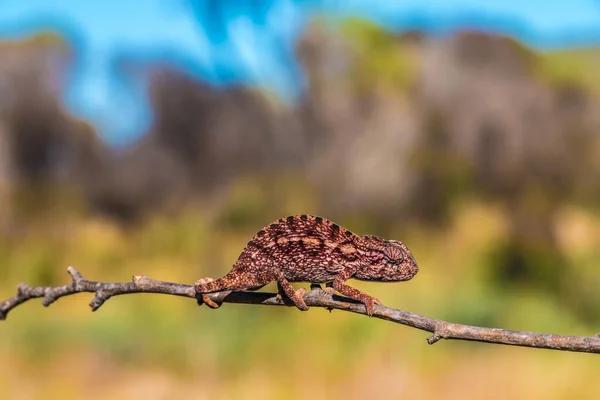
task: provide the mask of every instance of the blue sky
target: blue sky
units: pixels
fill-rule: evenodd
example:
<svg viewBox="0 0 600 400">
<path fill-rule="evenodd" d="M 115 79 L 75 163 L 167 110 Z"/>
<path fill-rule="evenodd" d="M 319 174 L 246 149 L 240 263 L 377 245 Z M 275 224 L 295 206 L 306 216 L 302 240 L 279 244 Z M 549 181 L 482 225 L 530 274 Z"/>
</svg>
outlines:
<svg viewBox="0 0 600 400">
<path fill-rule="evenodd" d="M 293 59 L 292 44 L 307 18 L 316 11 L 337 15 L 361 14 L 393 29 L 421 28 L 433 32 L 445 32 L 464 25 L 499 31 L 513 35 L 533 47 L 543 49 L 594 44 L 600 42 L 600 0 L 545 1 L 541 0 L 345 0 L 211 0 L 0 0 L 0 39 L 17 39 L 42 30 L 58 31 L 66 37 L 75 49 L 77 55 L 64 100 L 73 113 L 92 122 L 106 140 L 115 145 L 127 143 L 145 131 L 151 123 L 151 115 L 145 95 L 144 65 L 159 61 L 178 66 L 198 78 L 207 79 L 216 84 L 238 81 L 265 86 L 291 101 L 300 92 L 302 79 Z M 134 67 L 135 74 L 122 72 L 123 60 Z M 215 19 L 210 4 L 217 4 L 221 19 Z"/>
</svg>

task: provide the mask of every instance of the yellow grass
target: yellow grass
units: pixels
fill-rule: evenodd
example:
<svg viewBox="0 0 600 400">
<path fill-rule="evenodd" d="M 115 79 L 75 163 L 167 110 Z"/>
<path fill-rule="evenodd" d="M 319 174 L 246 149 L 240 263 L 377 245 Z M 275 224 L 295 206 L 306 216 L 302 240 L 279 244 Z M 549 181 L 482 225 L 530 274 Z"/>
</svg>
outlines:
<svg viewBox="0 0 600 400">
<path fill-rule="evenodd" d="M 303 314 L 292 308 L 276 308 L 226 304 L 216 312 L 186 299 L 147 294 L 112 298 L 96 313 L 89 312 L 87 293 L 60 300 L 46 310 L 36 300 L 16 309 L 0 327 L 0 397 L 19 399 L 167 399 L 184 397 L 203 399 L 259 398 L 264 399 L 396 398 L 493 399 L 520 398 L 568 399 L 592 398 L 600 392 L 597 376 L 598 356 L 457 342 L 442 342 L 430 347 L 425 341 L 428 334 L 397 325 L 346 313 L 316 309 Z M 64 268 L 75 264 L 88 278 L 111 281 L 129 280 L 132 274 L 147 274 L 156 279 L 191 282 L 201 276 L 216 276 L 227 271 L 254 230 L 250 228 L 211 230 L 207 218 L 196 212 L 174 219 L 157 218 L 146 222 L 142 228 L 126 232 L 103 220 L 71 221 L 54 235 L 32 234 L 23 242 L 2 250 L 5 277 L 0 286 L 0 298 L 11 296 L 18 281 L 39 284 L 42 279 L 61 284 L 69 280 Z M 455 221 L 450 232 L 429 232 L 413 227 L 404 239 L 417 257 L 422 270 L 413 281 L 395 284 L 355 283 L 359 287 L 377 296 L 387 305 L 462 323 L 496 323 L 505 328 L 585 335 L 596 333 L 576 320 L 549 296 L 520 290 L 500 292 L 485 282 L 486 253 L 506 232 L 500 210 L 478 204 L 465 204 L 454 209 Z M 591 280 L 600 282 L 599 218 L 576 209 L 566 209 L 559 218 L 559 239 L 574 267 Z"/>
</svg>

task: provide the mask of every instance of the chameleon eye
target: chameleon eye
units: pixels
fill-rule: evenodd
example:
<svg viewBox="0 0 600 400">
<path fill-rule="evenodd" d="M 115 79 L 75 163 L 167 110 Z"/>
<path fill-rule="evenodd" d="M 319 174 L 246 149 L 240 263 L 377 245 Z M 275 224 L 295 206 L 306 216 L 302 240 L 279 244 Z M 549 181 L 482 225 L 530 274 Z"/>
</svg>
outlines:
<svg viewBox="0 0 600 400">
<path fill-rule="evenodd" d="M 401 264 L 404 260 L 404 256 L 402 251 L 399 247 L 395 245 L 391 245 L 385 249 L 385 254 L 387 257 L 389 261 L 389 263 L 396 265 Z"/>
<path fill-rule="evenodd" d="M 392 260 L 390 262 L 395 265 L 399 265 L 400 264 L 404 261 L 404 258 L 401 254 L 400 257 Z"/>
</svg>

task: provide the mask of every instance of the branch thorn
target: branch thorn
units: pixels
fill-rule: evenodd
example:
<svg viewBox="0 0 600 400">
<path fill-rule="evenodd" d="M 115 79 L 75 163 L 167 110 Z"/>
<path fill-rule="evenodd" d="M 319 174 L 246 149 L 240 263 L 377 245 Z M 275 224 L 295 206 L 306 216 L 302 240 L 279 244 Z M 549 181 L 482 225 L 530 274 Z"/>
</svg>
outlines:
<svg viewBox="0 0 600 400">
<path fill-rule="evenodd" d="M 440 340 L 448 337 L 448 329 L 449 325 L 448 323 L 444 321 L 440 321 L 437 325 L 434 331 L 433 335 L 428 338 L 427 341 L 430 345 L 434 344 Z"/>
</svg>

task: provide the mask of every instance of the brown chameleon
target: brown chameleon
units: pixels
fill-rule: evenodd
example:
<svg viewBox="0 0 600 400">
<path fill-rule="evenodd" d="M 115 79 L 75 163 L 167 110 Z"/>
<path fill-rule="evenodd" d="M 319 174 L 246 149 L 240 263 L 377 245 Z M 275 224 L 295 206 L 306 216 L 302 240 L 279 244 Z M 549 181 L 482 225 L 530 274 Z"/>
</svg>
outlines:
<svg viewBox="0 0 600 400">
<path fill-rule="evenodd" d="M 227 290 L 256 290 L 271 282 L 277 281 L 280 295 L 286 295 L 301 311 L 309 310 L 303 299 L 306 290 L 302 289 L 295 290 L 289 282 L 309 282 L 315 284 L 327 284 L 325 291 L 331 295 L 336 291 L 363 303 L 369 316 L 373 314 L 375 304 L 382 304 L 379 300 L 364 293 L 344 283 L 351 278 L 364 281 L 389 282 L 410 280 L 418 271 L 417 263 L 408 248 L 400 241 L 382 239 L 371 235 L 359 236 L 325 218 L 308 215 L 299 215 L 280 219 L 260 230 L 246 246 L 229 273 L 217 280 L 206 278 L 196 281 L 195 286 L 196 291 L 202 294 L 203 301 L 212 308 L 220 307 L 206 294 Z"/>
</svg>

